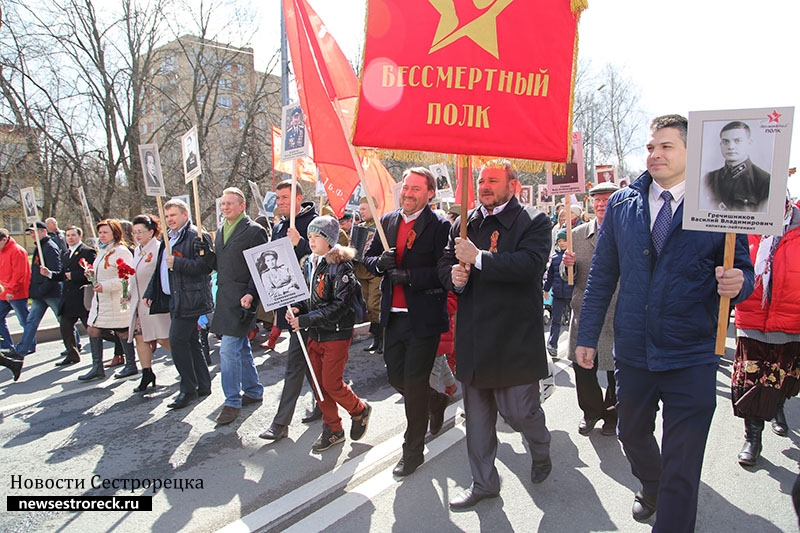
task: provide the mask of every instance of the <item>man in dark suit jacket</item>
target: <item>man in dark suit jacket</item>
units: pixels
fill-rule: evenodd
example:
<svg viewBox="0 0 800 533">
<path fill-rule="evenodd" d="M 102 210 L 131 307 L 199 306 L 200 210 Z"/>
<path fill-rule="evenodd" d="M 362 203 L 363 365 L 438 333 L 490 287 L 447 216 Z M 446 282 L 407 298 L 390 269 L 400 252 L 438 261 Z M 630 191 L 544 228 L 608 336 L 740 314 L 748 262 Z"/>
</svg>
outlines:
<svg viewBox="0 0 800 533">
<path fill-rule="evenodd" d="M 466 415 L 467 447 L 473 482 L 469 488 L 449 502 L 452 509 L 472 508 L 478 501 L 499 495 L 500 481 L 494 463 L 497 447 L 495 428 L 498 411 L 514 430 L 520 431 L 527 442 L 532 458 L 531 479 L 534 484 L 544 481 L 551 471 L 550 436 L 540 404 L 539 380 L 549 375 L 544 342 L 542 280 L 551 244 L 549 219 L 543 212 L 521 205 L 514 195 L 516 175 L 508 160 L 487 163 L 481 171 L 478 183 L 481 206 L 469 212 L 466 240 L 459 238 L 459 223 L 454 224 L 447 249 L 441 262 L 441 279 L 458 294 L 458 325 L 456 329 L 457 378 L 462 382 Z"/>
<path fill-rule="evenodd" d="M 258 295 L 243 254 L 244 250 L 267 243 L 267 234 L 263 227 L 253 221 L 245 214 L 246 206 L 244 193 L 235 186 L 223 191 L 220 206 L 225 222 L 217 232 L 215 240 L 215 252 L 207 254 L 211 266 L 217 270 L 217 298 L 214 316 L 210 328 L 212 332 L 222 337 L 220 352 L 222 388 L 225 395 L 225 404 L 215 420 L 220 425 L 230 424 L 238 415 L 243 406 L 262 402 L 263 390 L 253 358 L 248 333 L 255 326 Z"/>
<path fill-rule="evenodd" d="M 445 219 L 433 213 L 428 204 L 436 193 L 436 183 L 433 174 L 425 167 L 415 167 L 404 171 L 401 198 L 401 209 L 385 215 L 380 219 L 391 249 L 385 250 L 379 237 L 374 239 L 363 261 L 369 271 L 375 275 L 383 276 L 380 318 L 381 325 L 386 328 L 384 340 L 384 355 L 389 383 L 404 396 L 407 425 L 402 457 L 393 472 L 397 476 L 411 475 L 423 462 L 424 439 L 429 420 L 432 435 L 441 429 L 448 396 L 430 387 L 429 379 L 441 333 L 447 331 L 449 323 L 446 307 L 447 292 L 443 289 L 437 273 L 437 264 L 447 242 L 450 223 Z"/>
<path fill-rule="evenodd" d="M 82 231 L 80 227 L 70 226 L 65 230 L 67 251 L 62 257 L 62 271 L 52 273 L 52 279 L 62 283 L 62 296 L 59 311 L 59 321 L 62 340 L 66 349 L 65 358 L 54 365 L 59 366 L 71 365 L 80 362 L 80 356 L 77 348 L 74 328 L 78 319 L 87 327 L 88 311 L 84 304 L 84 287 L 91 284 L 85 275 L 84 269 L 79 263 L 82 258 L 90 265 L 95 261 L 96 251 L 92 248 L 82 243 Z"/>
</svg>

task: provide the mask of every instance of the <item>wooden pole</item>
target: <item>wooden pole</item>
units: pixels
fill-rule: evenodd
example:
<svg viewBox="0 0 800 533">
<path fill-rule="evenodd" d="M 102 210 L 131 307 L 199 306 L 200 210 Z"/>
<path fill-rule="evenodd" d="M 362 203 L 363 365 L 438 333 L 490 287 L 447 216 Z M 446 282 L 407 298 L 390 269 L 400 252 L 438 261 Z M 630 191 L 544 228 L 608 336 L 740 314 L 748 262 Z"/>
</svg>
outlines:
<svg viewBox="0 0 800 533">
<path fill-rule="evenodd" d="M 295 228 L 296 208 L 296 194 L 297 186 L 298 164 L 297 159 L 293 160 L 292 171 L 291 191 L 290 196 L 290 214 L 289 218 L 290 222 L 290 228 Z"/>
<path fill-rule="evenodd" d="M 40 261 L 40 266 L 45 266 L 41 243 L 38 233 L 38 228 L 36 225 L 36 221 L 33 224 L 33 230 Z"/>
<path fill-rule="evenodd" d="M 469 191 L 468 187 L 472 187 L 472 172 L 469 156 L 459 155 L 457 163 L 461 169 L 461 196 L 460 219 L 460 227 L 459 236 L 463 239 L 467 239 L 467 220 L 469 197 Z"/>
<path fill-rule="evenodd" d="M 201 212 L 200 207 L 198 186 L 197 183 L 199 176 L 192 180 L 193 186 L 193 192 L 195 208 L 196 225 L 198 229 L 198 236 L 202 239 L 203 231 L 201 217 Z"/>
<path fill-rule="evenodd" d="M 565 197 L 566 223 L 567 250 L 572 253 L 573 251 L 573 244 L 571 232 L 572 228 L 571 218 L 571 199 L 568 193 Z M 568 285 L 574 285 L 574 266 L 567 266 L 568 281 Z"/>
<path fill-rule="evenodd" d="M 715 350 L 715 354 L 722 356 L 725 354 L 725 346 L 730 313 L 730 297 L 721 296 L 720 301 L 716 341 Z M 735 249 L 736 233 L 726 233 L 724 251 L 723 268 L 726 270 L 733 268 Z"/>
<path fill-rule="evenodd" d="M 297 338 L 301 346 L 306 363 L 312 379 L 314 391 L 317 396 L 317 401 L 319 402 L 323 401 L 323 394 L 309 357 L 306 346 L 300 331 L 296 331 Z M 287 307 L 290 317 L 294 317 L 291 305 Z"/>
<path fill-rule="evenodd" d="M 161 197 L 157 195 L 157 205 L 160 217 L 162 222 L 162 226 L 164 229 L 163 240 L 164 238 L 165 250 L 167 255 L 171 255 L 171 252 L 169 240 L 168 230 L 166 226 L 166 219 L 162 201 Z"/>
</svg>

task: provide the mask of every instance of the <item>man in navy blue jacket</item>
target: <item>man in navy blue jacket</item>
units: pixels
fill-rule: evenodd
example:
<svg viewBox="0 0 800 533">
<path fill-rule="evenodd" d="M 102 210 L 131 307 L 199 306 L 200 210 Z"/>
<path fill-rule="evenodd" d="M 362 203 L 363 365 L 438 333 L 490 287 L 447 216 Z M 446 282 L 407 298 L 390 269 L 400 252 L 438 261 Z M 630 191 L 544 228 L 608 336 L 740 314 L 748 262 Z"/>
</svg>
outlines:
<svg viewBox="0 0 800 533">
<path fill-rule="evenodd" d="M 725 236 L 721 233 L 690 231 L 682 229 L 686 160 L 686 118 L 669 114 L 652 120 L 648 144 L 647 171 L 629 186 L 610 197 L 594 256 L 583 303 L 575 358 L 583 368 L 590 368 L 609 302 L 619 279 L 619 290 L 614 322 L 618 423 L 618 435 L 635 476 L 642 482 L 635 497 L 632 512 L 634 518 L 642 522 L 659 511 L 653 531 L 681 532 L 694 530 L 703 454 L 716 402 L 716 379 L 719 357 L 714 353 L 719 296 L 732 297 L 732 304 L 745 299 L 753 290 L 754 276 L 745 235 L 737 236 L 733 269 L 722 268 Z M 653 434 L 659 401 L 662 405 L 663 429 L 661 451 Z"/>
</svg>

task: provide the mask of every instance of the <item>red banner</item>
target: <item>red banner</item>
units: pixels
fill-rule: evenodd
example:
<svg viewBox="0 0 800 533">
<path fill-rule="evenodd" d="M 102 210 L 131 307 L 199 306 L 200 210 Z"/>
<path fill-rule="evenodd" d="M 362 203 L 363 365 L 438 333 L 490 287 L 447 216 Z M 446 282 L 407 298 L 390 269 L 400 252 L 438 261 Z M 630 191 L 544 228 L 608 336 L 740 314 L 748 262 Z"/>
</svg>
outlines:
<svg viewBox="0 0 800 533">
<path fill-rule="evenodd" d="M 574 14 L 569 0 L 368 0 L 367 30 L 358 113 L 353 144 L 383 148 L 475 155 L 488 155 L 544 161 L 566 162 L 571 132 L 571 105 L 579 7 Z"/>
</svg>

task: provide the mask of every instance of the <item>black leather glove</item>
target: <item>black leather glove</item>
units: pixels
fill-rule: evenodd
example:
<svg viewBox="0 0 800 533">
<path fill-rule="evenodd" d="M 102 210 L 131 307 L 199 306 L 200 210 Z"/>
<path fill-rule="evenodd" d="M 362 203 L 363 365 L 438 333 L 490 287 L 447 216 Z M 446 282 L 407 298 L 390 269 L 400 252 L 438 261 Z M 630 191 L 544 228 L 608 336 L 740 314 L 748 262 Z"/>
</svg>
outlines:
<svg viewBox="0 0 800 533">
<path fill-rule="evenodd" d="M 403 269 L 394 269 L 389 272 L 390 281 L 392 285 L 410 285 L 411 281 L 411 275 L 409 270 Z"/>
<path fill-rule="evenodd" d="M 381 272 L 386 272 L 390 270 L 398 268 L 397 259 L 397 253 L 395 248 L 391 248 L 391 249 L 384 251 L 379 258 L 377 264 L 377 269 Z"/>
<path fill-rule="evenodd" d="M 197 255 L 202 256 L 206 255 L 210 252 L 210 248 L 209 243 L 202 238 L 198 237 L 193 243 L 193 247 Z"/>
</svg>

